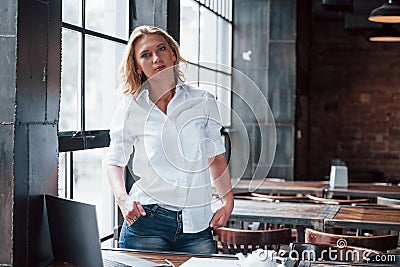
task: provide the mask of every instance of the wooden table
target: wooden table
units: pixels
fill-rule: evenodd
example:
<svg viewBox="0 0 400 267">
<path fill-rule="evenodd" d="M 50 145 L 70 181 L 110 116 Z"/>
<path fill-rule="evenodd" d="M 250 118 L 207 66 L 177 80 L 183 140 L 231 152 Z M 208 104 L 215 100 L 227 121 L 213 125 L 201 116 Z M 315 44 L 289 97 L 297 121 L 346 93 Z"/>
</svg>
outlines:
<svg viewBox="0 0 400 267">
<path fill-rule="evenodd" d="M 234 255 L 217 254 L 207 255 L 196 255 L 181 253 L 155 252 L 133 251 L 131 252 L 127 252 L 129 255 L 141 258 L 147 260 L 152 261 L 159 264 L 166 264 L 165 259 L 167 259 L 171 262 L 177 267 L 181 265 L 192 257 L 226 259 L 228 260 L 237 259 Z"/>
<path fill-rule="evenodd" d="M 242 179 L 237 183 L 233 185 L 233 193 L 254 192 L 268 194 L 287 194 L 292 195 L 301 194 L 305 195 L 310 194 L 317 196 L 322 197 L 325 189 L 329 184 L 325 181 L 292 181 L 278 182 L 266 181 L 262 182 L 261 180 L 257 179 L 252 180 L 248 179 Z"/>
<path fill-rule="evenodd" d="M 384 208 L 363 207 L 359 207 L 341 206 L 334 217 L 325 219 L 325 227 L 353 228 L 364 229 L 370 229 L 389 230 L 400 231 L 400 209 Z"/>
<path fill-rule="evenodd" d="M 368 183 L 350 183 L 347 188 L 332 188 L 326 187 L 325 192 L 328 198 L 335 196 L 361 197 L 366 197 L 375 198 L 379 196 L 391 198 L 396 198 L 400 199 L 400 186 L 394 185 L 380 185 Z"/>
<path fill-rule="evenodd" d="M 115 249 L 111 249 L 116 251 L 120 253 L 120 252 L 129 254 L 129 255 L 154 262 L 158 264 L 166 264 L 165 258 L 171 262 L 177 267 L 181 265 L 192 257 L 211 258 L 223 259 L 232 260 L 238 258 L 233 255 L 220 254 L 204 255 L 197 255 L 175 252 L 177 253 L 171 252 L 161 252 L 143 251 L 133 250 Z M 46 267 L 75 267 L 67 263 L 59 262 L 55 261 Z"/>
<path fill-rule="evenodd" d="M 230 219 L 231 221 L 265 222 L 277 224 L 284 224 L 295 225 L 298 231 L 299 242 L 304 242 L 304 227 L 311 227 L 318 230 L 323 230 L 324 226 L 324 220 L 328 219 L 332 219 L 339 209 L 341 207 L 332 205 L 300 203 L 278 202 L 280 203 L 249 200 L 235 200 L 235 206 Z M 214 211 L 217 209 L 220 203 L 215 202 L 211 205 Z"/>
</svg>

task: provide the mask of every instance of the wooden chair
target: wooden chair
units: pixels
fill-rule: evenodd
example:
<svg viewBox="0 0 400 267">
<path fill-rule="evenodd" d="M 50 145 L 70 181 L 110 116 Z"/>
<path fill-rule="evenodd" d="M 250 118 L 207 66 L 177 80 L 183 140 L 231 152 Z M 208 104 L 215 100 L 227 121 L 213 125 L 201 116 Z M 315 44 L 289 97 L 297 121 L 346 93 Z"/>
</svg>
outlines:
<svg viewBox="0 0 400 267">
<path fill-rule="evenodd" d="M 263 198 L 255 197 L 251 195 L 246 195 L 240 194 L 242 195 L 234 195 L 234 199 L 241 199 L 250 200 L 259 201 L 274 202 L 274 200 L 270 198 Z"/>
<path fill-rule="evenodd" d="M 354 203 L 368 203 L 369 201 L 369 200 L 365 198 L 361 199 L 338 199 L 326 198 L 322 198 L 310 195 L 307 195 L 308 198 L 313 202 L 322 204 L 341 205 L 350 205 Z"/>
<path fill-rule="evenodd" d="M 289 196 L 285 195 L 269 195 L 257 193 L 251 193 L 251 196 L 255 198 L 255 200 L 264 200 L 270 202 L 296 202 L 303 201 L 309 199 L 305 196 L 301 195 L 293 195 Z"/>
<path fill-rule="evenodd" d="M 360 236 L 340 235 L 322 232 L 316 230 L 310 229 L 306 229 L 305 234 L 305 242 L 315 244 L 338 245 L 342 241 L 346 243 L 345 245 L 366 248 L 375 250 L 380 251 L 385 251 L 397 248 L 398 242 L 398 234 L 385 235 L 379 236 Z"/>
<path fill-rule="evenodd" d="M 400 207 L 400 199 L 396 199 L 383 197 L 378 196 L 377 199 L 377 204 L 388 205 L 399 205 Z"/>
<path fill-rule="evenodd" d="M 256 193 L 252 193 L 249 195 L 234 195 L 235 200 L 236 199 L 242 199 L 259 201 L 272 202 L 304 202 L 308 200 L 308 198 L 304 196 L 293 196 L 271 195 L 267 195 Z"/>
<path fill-rule="evenodd" d="M 214 238 L 217 242 L 219 250 L 226 254 L 235 254 L 241 252 L 245 255 L 259 248 L 266 249 L 270 247 L 278 249 L 281 244 L 291 244 L 291 229 L 283 228 L 285 229 L 267 230 L 244 230 L 222 227 L 214 230 Z"/>
</svg>

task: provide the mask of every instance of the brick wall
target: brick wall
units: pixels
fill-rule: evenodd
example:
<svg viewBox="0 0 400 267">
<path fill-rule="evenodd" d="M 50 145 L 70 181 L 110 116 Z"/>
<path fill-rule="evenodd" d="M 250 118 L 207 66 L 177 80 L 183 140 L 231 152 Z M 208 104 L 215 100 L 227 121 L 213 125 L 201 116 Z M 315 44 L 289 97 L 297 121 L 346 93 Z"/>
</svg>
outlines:
<svg viewBox="0 0 400 267">
<path fill-rule="evenodd" d="M 382 172 L 384 176 L 383 180 L 400 180 L 400 43 L 396 44 L 372 43 L 368 41 L 366 32 L 351 32 L 344 29 L 343 21 L 327 21 L 312 23 L 309 76 L 309 90 L 301 90 L 299 96 L 301 100 L 300 110 L 301 114 L 297 122 L 297 129 L 307 133 L 309 129 L 308 143 L 306 142 L 307 136 L 302 135 L 302 140 L 298 140 L 296 158 L 300 163 L 307 164 L 308 172 L 297 172 L 296 177 L 310 179 L 320 178 L 329 174 L 331 159 L 340 158 L 346 162 L 352 175 L 373 171 Z M 309 160 L 302 159 L 302 154 L 309 152 Z M 303 117 L 309 115 L 309 120 Z"/>
</svg>

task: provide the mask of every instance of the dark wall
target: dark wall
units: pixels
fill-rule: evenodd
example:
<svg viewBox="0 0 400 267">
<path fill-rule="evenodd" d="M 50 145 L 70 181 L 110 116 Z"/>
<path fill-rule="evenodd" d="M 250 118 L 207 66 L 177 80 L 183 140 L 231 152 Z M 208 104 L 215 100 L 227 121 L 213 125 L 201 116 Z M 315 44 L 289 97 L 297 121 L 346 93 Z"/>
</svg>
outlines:
<svg viewBox="0 0 400 267">
<path fill-rule="evenodd" d="M 15 0 L 0 1 L 0 104 L 0 198 L 0 265 L 8 266 L 12 266 L 12 237 L 13 239 L 12 231 L 13 191 L 14 183 L 13 170 L 14 158 L 13 160 L 14 141 L 15 109 L 14 102 L 15 104 L 16 57 L 17 31 L 16 24 L 17 4 Z"/>
<path fill-rule="evenodd" d="M 304 80 L 303 86 L 299 96 L 301 100 L 301 115 L 297 120 L 299 130 L 306 134 L 298 143 L 306 146 L 298 145 L 297 161 L 305 163 L 303 155 L 309 154 L 307 163 L 308 172 L 304 169 L 296 174 L 297 178 L 308 179 L 321 178 L 329 174 L 331 159 L 339 158 L 346 162 L 349 168 L 350 179 L 371 180 L 400 180 L 400 171 L 398 164 L 400 153 L 400 111 L 399 107 L 400 93 L 400 43 L 372 43 L 367 40 L 368 31 L 363 30 L 351 31 L 344 29 L 344 20 L 314 19 L 311 25 L 311 48 L 308 53 L 310 62 L 309 69 L 309 82 L 307 86 L 307 73 L 302 72 L 299 67 L 299 74 Z M 303 49 L 298 53 L 307 53 L 307 49 Z"/>
<path fill-rule="evenodd" d="M 311 46 L 312 0 L 297 0 L 297 41 L 297 64 L 296 68 L 297 72 L 296 78 L 297 82 L 296 91 L 296 113 L 295 156 L 295 179 L 308 179 L 309 175 L 309 168 L 308 164 L 309 158 L 309 125 L 308 98 L 310 91 L 310 56 Z"/>
<path fill-rule="evenodd" d="M 50 258 L 52 253 L 42 195 L 46 193 L 57 195 L 57 184 L 58 144 L 57 135 L 60 91 L 61 25 L 61 1 L 30 1 L 20 1 L 18 12 L 18 40 L 16 93 L 15 158 L 15 199 L 14 218 L 16 222 L 26 222 L 24 223 L 15 223 L 14 235 L 14 264 L 20 266 L 27 263 L 32 264 Z"/>
<path fill-rule="evenodd" d="M 0 78 L 0 97 L 1 101 L 0 112 L 0 149 L 0 203 L 1 207 L 0 212 L 2 222 L 0 236 L 0 265 L 11 266 L 23 266 L 32 265 L 50 258 L 52 253 L 42 195 L 46 193 L 57 195 L 57 181 L 58 147 L 57 134 L 60 90 L 60 71 L 61 1 L 8 0 L 0 2 L 0 55 L 1 59 Z"/>
<path fill-rule="evenodd" d="M 289 180 L 293 180 L 294 172 L 294 144 L 296 68 L 296 0 L 286 0 L 274 1 L 254 0 L 244 1 L 234 0 L 233 34 L 233 66 L 235 70 L 232 75 L 232 126 L 233 130 L 230 134 L 232 141 L 231 174 L 233 178 L 245 178 L 280 177 Z M 268 105 L 265 104 L 264 98 L 268 101 Z M 249 145 L 250 153 L 246 152 Z M 266 110 L 271 110 L 272 114 Z M 241 130 L 242 126 L 246 130 Z"/>
</svg>

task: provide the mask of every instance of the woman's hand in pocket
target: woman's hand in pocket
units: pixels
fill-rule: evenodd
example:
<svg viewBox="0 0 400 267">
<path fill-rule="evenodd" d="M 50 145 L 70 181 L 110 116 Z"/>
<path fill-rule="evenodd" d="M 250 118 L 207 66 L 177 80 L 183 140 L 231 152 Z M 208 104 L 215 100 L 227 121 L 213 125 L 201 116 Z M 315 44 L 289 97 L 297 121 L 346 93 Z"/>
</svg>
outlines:
<svg viewBox="0 0 400 267">
<path fill-rule="evenodd" d="M 126 198 L 120 200 L 118 204 L 118 205 L 121 210 L 123 216 L 129 225 L 132 225 L 140 216 L 144 216 L 147 214 L 146 213 L 141 204 L 137 201 L 133 200 L 131 196 L 127 196 Z"/>
</svg>

